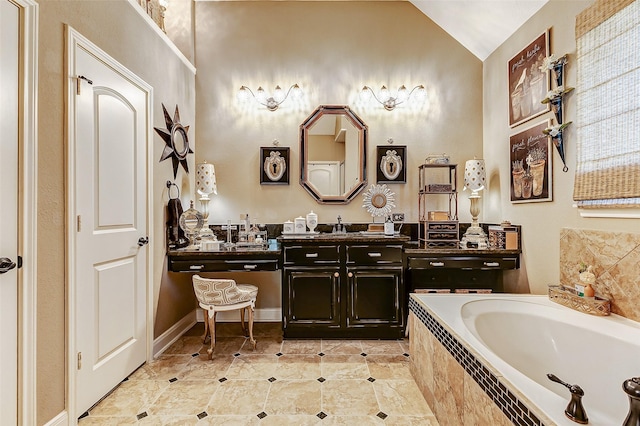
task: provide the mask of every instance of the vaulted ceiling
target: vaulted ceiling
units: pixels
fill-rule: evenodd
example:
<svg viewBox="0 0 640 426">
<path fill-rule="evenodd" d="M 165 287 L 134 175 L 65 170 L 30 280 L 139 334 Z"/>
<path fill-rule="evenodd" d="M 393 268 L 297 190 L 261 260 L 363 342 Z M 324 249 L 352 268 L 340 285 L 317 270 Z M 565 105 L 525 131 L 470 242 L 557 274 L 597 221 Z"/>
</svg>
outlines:
<svg viewBox="0 0 640 426">
<path fill-rule="evenodd" d="M 415 6 L 475 55 L 483 61 L 549 0 L 410 0 Z"/>
</svg>

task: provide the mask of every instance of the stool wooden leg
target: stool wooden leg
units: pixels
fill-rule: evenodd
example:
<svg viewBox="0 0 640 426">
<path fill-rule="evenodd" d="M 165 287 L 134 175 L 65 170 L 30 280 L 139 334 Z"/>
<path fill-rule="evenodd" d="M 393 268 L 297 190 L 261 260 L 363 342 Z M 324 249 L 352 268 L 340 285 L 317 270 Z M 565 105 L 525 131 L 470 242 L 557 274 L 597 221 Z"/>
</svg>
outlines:
<svg viewBox="0 0 640 426">
<path fill-rule="evenodd" d="M 209 355 L 209 359 L 212 359 L 215 346 L 215 318 L 217 313 L 214 310 L 213 312 L 209 311 L 207 314 L 208 327 L 209 329 L 211 338 L 210 347 L 207 351 L 208 355 Z"/>
<path fill-rule="evenodd" d="M 204 313 L 204 333 L 202 339 L 203 344 L 206 344 L 206 342 L 209 332 L 208 313 L 209 312 L 205 309 L 203 309 Z"/>
<path fill-rule="evenodd" d="M 253 336 L 253 332 L 254 312 L 254 308 L 255 307 L 252 306 L 248 307 L 249 317 L 249 337 L 252 348 L 255 351 L 257 344 L 257 343 Z"/>
<path fill-rule="evenodd" d="M 241 321 L 241 326 L 243 334 L 246 338 L 247 334 L 247 330 L 245 326 L 245 309 L 247 308 L 242 308 L 240 309 Z"/>
</svg>

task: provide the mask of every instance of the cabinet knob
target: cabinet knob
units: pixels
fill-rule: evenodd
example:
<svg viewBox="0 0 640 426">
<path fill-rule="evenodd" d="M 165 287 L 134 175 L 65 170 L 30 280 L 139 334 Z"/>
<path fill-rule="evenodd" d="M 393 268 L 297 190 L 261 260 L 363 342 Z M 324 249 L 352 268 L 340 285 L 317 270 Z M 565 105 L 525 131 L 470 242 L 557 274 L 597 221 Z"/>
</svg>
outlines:
<svg viewBox="0 0 640 426">
<path fill-rule="evenodd" d="M 334 277 L 337 277 L 335 278 L 339 277 L 339 273 L 337 272 L 335 272 L 334 275 Z"/>
<path fill-rule="evenodd" d="M 349 272 L 348 275 L 349 278 L 352 278 L 353 277 L 353 273 L 351 272 Z"/>
</svg>

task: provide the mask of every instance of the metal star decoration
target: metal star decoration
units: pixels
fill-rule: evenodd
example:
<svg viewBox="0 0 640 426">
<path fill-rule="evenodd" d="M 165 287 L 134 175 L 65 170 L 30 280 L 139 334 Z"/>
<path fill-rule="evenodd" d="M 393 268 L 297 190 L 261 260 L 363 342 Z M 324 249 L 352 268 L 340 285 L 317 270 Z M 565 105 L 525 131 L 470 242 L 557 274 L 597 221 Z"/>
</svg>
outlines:
<svg viewBox="0 0 640 426">
<path fill-rule="evenodd" d="M 178 165 L 181 164 L 187 174 L 189 173 L 188 167 L 188 163 L 186 159 L 188 154 L 193 153 L 189 146 L 187 134 L 189 126 L 183 126 L 180 122 L 179 110 L 176 104 L 173 120 L 162 103 L 166 125 L 166 129 L 155 127 L 154 128 L 164 141 L 166 145 L 160 159 L 160 163 L 170 157 L 173 163 L 173 168 L 174 180 L 177 176 Z M 182 142 L 182 147 L 176 148 L 176 142 Z"/>
</svg>

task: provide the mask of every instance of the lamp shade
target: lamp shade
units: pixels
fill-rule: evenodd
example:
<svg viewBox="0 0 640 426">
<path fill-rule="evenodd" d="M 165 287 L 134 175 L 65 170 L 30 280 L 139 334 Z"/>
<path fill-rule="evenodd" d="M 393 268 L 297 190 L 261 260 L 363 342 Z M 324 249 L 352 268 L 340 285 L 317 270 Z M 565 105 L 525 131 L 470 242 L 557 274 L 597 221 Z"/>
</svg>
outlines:
<svg viewBox="0 0 640 426">
<path fill-rule="evenodd" d="M 201 195 L 208 195 L 212 193 L 217 194 L 216 178 L 214 165 L 209 163 L 204 162 L 197 165 L 196 178 L 196 186 L 197 192 Z"/>
<path fill-rule="evenodd" d="M 486 179 L 485 164 L 484 160 L 480 159 L 476 159 L 472 160 L 468 160 L 465 164 L 464 181 L 465 187 L 475 192 L 482 190 L 485 186 Z"/>
</svg>

